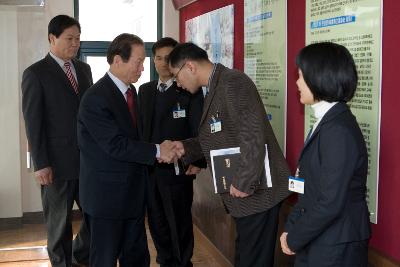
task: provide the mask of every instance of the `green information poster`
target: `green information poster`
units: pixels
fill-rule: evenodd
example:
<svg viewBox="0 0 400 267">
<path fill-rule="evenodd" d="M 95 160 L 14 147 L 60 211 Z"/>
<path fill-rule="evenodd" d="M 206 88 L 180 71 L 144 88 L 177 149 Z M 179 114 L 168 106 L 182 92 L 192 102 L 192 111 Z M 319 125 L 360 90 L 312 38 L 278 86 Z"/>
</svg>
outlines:
<svg viewBox="0 0 400 267">
<path fill-rule="evenodd" d="M 369 160 L 367 199 L 371 216 L 371 222 L 377 223 L 377 201 L 378 187 L 380 120 L 381 68 L 381 35 L 382 15 L 381 0 L 306 0 L 306 44 L 324 41 L 329 41 L 341 44 L 347 47 L 352 54 L 357 66 L 359 81 L 356 93 L 352 101 L 348 103 L 362 130 L 368 148 Z M 315 121 L 311 113 L 310 108 L 306 108 L 305 115 L 305 135 Z"/>
<path fill-rule="evenodd" d="M 286 71 L 286 52 L 287 18 L 286 0 L 244 0 L 244 40 L 245 44 L 244 53 L 244 70 L 256 84 L 267 112 L 267 118 L 270 122 L 282 150 L 285 152 L 286 122 Z"/>
</svg>

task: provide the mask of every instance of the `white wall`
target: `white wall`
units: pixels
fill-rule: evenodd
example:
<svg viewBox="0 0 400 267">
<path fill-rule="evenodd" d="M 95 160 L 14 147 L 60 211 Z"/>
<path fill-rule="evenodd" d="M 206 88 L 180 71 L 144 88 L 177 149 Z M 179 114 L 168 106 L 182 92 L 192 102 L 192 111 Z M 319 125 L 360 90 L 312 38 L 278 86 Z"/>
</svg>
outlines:
<svg viewBox="0 0 400 267">
<path fill-rule="evenodd" d="M 45 7 L 19 7 L 17 12 L 18 18 L 18 40 L 19 66 L 18 79 L 19 77 L 18 91 L 20 91 L 20 86 L 22 74 L 25 68 L 44 57 L 48 53 L 49 47 L 47 36 L 47 29 L 48 23 L 55 15 L 64 14 L 73 16 L 73 1 L 45 0 Z M 40 186 L 37 184 L 33 174 L 33 166 L 30 170 L 26 168 L 26 139 L 23 116 L 21 111 L 20 121 L 21 123 L 21 129 L 20 133 L 21 141 L 21 168 L 22 190 L 22 212 L 30 212 L 41 211 L 42 209 L 40 194 Z M 19 103 L 19 110 L 21 110 L 21 103 Z"/>
<path fill-rule="evenodd" d="M 47 26 L 50 19 L 56 15 L 61 14 L 73 15 L 73 1 L 46 0 L 45 7 L 30 7 L 0 6 L 0 54 L 3 64 L 0 64 L 0 144 L 1 151 L 0 156 L 0 218 L 21 217 L 23 212 L 41 211 L 40 187 L 36 184 L 32 169 L 26 169 L 26 138 L 21 108 L 21 93 L 20 86 L 23 69 L 44 57 L 48 51 Z"/>
<path fill-rule="evenodd" d="M 0 57 L 2 61 L 0 65 L 0 150 L 0 218 L 9 217 L 19 217 L 22 215 L 21 192 L 20 158 L 19 121 L 19 112 L 18 71 L 18 52 L 17 45 L 18 41 L 17 32 L 17 13 L 15 7 L 10 7 L 0 6 Z"/>
<path fill-rule="evenodd" d="M 172 0 L 163 0 L 163 23 L 162 36 L 164 37 L 166 36 L 171 37 L 179 41 L 179 11 L 175 10 L 173 5 Z"/>
</svg>

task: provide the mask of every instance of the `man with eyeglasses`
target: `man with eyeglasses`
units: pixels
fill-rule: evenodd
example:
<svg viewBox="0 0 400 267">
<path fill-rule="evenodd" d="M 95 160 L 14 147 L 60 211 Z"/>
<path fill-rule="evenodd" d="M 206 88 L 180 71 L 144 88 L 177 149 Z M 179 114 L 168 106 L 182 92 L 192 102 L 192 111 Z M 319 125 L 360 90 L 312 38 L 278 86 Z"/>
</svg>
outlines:
<svg viewBox="0 0 400 267">
<path fill-rule="evenodd" d="M 237 233 L 235 267 L 274 266 L 274 253 L 277 234 L 280 202 L 289 195 L 287 180 L 290 173 L 285 159 L 275 137 L 267 117 L 265 109 L 255 85 L 249 77 L 240 71 L 229 69 L 220 64 L 214 64 L 209 61 L 206 51 L 192 43 L 185 43 L 176 46 L 169 56 L 169 66 L 176 79 L 178 85 L 192 93 L 197 93 L 200 86 L 205 86 L 207 93 L 204 101 L 203 114 L 200 123 L 198 137 L 175 142 L 182 160 L 186 165 L 205 156 L 209 167 L 211 166 L 210 157 L 210 150 L 240 147 L 240 164 L 237 168 L 229 192 L 219 194 L 227 210 L 235 220 Z M 265 178 L 265 145 L 267 145 L 272 184 L 272 188 L 265 183 L 260 182 Z"/>
<path fill-rule="evenodd" d="M 191 258 L 194 244 L 191 208 L 193 199 L 193 180 L 201 169 L 193 165 L 188 166 L 188 170 L 179 169 L 178 161 L 174 164 L 158 163 L 149 167 L 147 215 L 150 232 L 157 252 L 157 262 L 162 266 L 187 267 L 192 266 Z M 179 140 L 197 136 L 198 127 L 202 112 L 203 98 L 200 92 L 193 95 L 177 86 L 168 66 L 168 55 L 177 44 L 177 41 L 169 37 L 164 37 L 157 41 L 152 48 L 155 66 L 159 79 L 144 84 L 140 87 L 138 96 L 139 104 L 139 115 L 143 124 L 141 128 L 143 129 L 142 137 L 145 141 L 153 143 L 160 143 L 165 140 Z"/>
</svg>

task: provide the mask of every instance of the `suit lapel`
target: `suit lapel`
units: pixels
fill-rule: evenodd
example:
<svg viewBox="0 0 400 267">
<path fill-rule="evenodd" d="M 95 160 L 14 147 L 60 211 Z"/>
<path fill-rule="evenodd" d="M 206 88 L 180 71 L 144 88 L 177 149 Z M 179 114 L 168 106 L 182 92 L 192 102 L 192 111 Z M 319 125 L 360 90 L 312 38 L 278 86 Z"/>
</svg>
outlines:
<svg viewBox="0 0 400 267">
<path fill-rule="evenodd" d="M 86 87 L 87 81 L 86 76 L 83 72 L 77 61 L 78 60 L 72 59 L 73 64 L 76 72 L 78 85 L 78 90 L 80 95 L 82 96 L 82 95 L 88 86 L 90 86 L 89 83 Z M 73 89 L 72 86 L 71 84 L 71 89 Z"/>
<path fill-rule="evenodd" d="M 69 92 L 70 93 L 76 96 L 76 94 L 73 87 L 72 87 L 71 83 L 68 79 L 64 71 L 58 63 L 48 54 L 46 57 L 46 61 L 47 61 L 49 67 L 49 71 L 56 75 L 60 81 L 63 81 L 65 86 L 63 88 Z"/>
<path fill-rule="evenodd" d="M 109 74 L 105 74 L 105 76 L 101 79 L 104 79 L 105 87 L 107 93 L 110 94 L 110 99 L 116 103 L 112 106 L 117 110 L 117 112 L 121 114 L 122 118 L 126 121 L 126 125 L 130 125 L 132 127 L 128 127 L 133 129 L 133 125 L 128 106 L 125 99 L 123 95 L 117 86 L 111 79 L 108 75 Z"/>
<path fill-rule="evenodd" d="M 130 87 L 133 92 L 134 98 L 134 109 L 135 114 L 134 115 L 136 119 L 136 128 L 138 128 L 140 124 L 139 117 L 138 102 L 138 98 L 137 91 L 134 85 L 132 84 L 130 84 Z M 127 105 L 126 103 L 126 107 L 128 107 Z M 128 111 L 130 114 L 129 110 L 128 108 Z M 138 132 L 140 132 L 139 130 Z"/>
<path fill-rule="evenodd" d="M 140 105 L 142 105 L 144 110 L 145 110 L 142 124 L 144 129 L 143 130 L 143 136 L 145 140 L 150 140 L 151 137 L 150 134 L 152 131 L 152 124 L 154 112 L 155 100 L 157 89 L 157 80 L 151 82 L 148 87 L 142 87 L 141 90 L 146 90 L 142 93 L 144 97 L 142 99 L 144 103 L 140 103 Z"/>
<path fill-rule="evenodd" d="M 155 99 L 157 91 L 157 81 L 154 81 L 154 82 L 150 88 L 149 92 L 147 93 L 149 94 L 147 100 L 148 101 L 146 106 L 147 112 L 149 115 L 147 123 L 149 132 L 150 133 L 151 131 L 154 112 Z"/>
<path fill-rule="evenodd" d="M 199 126 L 200 125 L 202 125 L 204 121 L 207 116 L 209 108 L 216 93 L 216 88 L 218 84 L 219 78 L 224 68 L 221 64 L 217 64 L 214 75 L 212 79 L 208 93 L 204 100 L 204 106 L 202 115 Z"/>
<path fill-rule="evenodd" d="M 299 160 L 299 162 L 302 157 L 306 149 L 310 144 L 312 141 L 318 134 L 322 126 L 326 123 L 332 120 L 337 116 L 343 112 L 347 111 L 348 109 L 347 105 L 345 103 L 341 103 L 339 102 L 330 109 L 324 116 L 310 137 L 304 145 L 304 146 L 300 154 Z"/>
</svg>

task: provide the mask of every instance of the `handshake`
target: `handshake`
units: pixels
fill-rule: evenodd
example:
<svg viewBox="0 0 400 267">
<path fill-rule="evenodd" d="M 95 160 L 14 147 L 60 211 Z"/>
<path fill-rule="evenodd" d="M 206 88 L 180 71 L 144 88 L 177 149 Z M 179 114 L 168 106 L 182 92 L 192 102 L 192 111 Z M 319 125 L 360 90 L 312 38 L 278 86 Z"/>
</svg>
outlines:
<svg viewBox="0 0 400 267">
<path fill-rule="evenodd" d="M 184 147 L 182 142 L 178 141 L 174 141 L 166 140 L 160 144 L 160 157 L 158 158 L 158 162 L 161 163 L 168 163 L 177 162 L 179 158 L 181 158 L 185 153 Z"/>
</svg>

